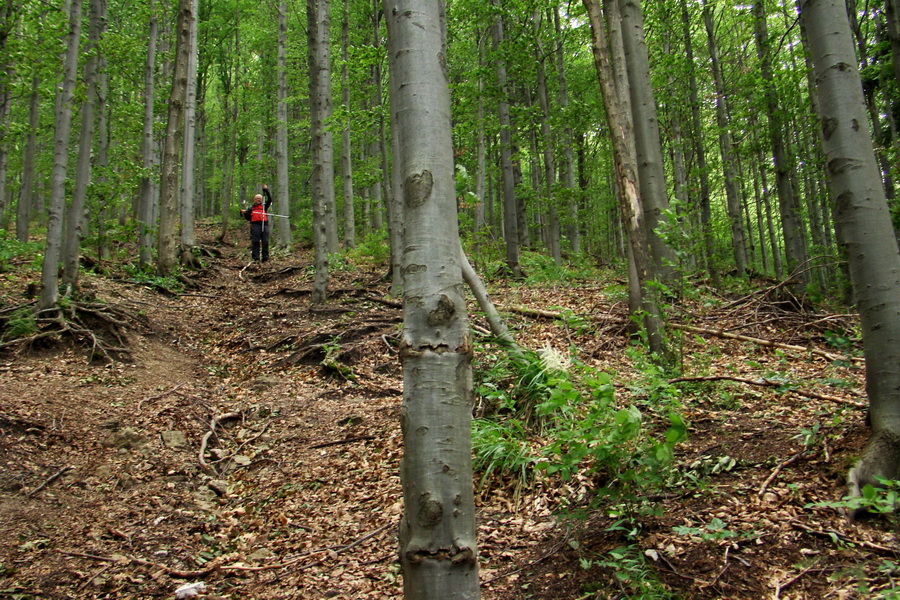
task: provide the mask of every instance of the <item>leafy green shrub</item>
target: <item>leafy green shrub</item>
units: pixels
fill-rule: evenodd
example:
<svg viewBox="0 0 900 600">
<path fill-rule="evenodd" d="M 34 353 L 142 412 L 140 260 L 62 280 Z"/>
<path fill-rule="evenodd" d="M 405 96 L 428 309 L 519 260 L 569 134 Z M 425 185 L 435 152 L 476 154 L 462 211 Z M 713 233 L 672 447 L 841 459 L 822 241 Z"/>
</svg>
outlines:
<svg viewBox="0 0 900 600">
<path fill-rule="evenodd" d="M 625 507 L 642 505 L 640 498 L 665 485 L 667 478 L 666 468 L 671 464 L 675 446 L 687 437 L 685 423 L 671 405 L 666 407 L 668 424 L 661 440 L 655 441 L 644 425 L 642 412 L 635 406 L 616 408 L 611 378 L 605 373 L 597 372 L 549 348 L 538 353 L 527 353 L 524 359 L 496 361 L 487 371 L 479 374 L 482 379 L 476 389 L 493 410 L 484 412 L 490 415 L 476 421 L 473 433 L 473 445 L 477 469 L 483 470 L 482 483 L 493 473 L 502 473 L 527 482 L 533 469 L 567 480 L 578 474 L 592 478 L 598 486 L 598 496 L 611 498 Z M 542 447 L 528 443 L 529 437 L 552 440 Z"/>
</svg>

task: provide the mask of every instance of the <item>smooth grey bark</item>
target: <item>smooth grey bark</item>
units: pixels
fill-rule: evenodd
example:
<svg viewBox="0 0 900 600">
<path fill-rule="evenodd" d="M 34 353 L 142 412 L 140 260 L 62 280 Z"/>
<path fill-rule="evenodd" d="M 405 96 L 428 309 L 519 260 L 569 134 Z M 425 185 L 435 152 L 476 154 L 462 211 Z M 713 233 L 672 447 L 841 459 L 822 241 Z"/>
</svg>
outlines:
<svg viewBox="0 0 900 600">
<path fill-rule="evenodd" d="M 575 140 L 566 114 L 569 102 L 568 86 L 565 70 L 565 53 L 563 45 L 564 38 L 558 6 L 554 5 L 553 10 L 554 27 L 556 34 L 555 57 L 558 82 L 558 99 L 559 107 L 564 119 L 562 131 L 564 166 L 561 177 L 562 186 L 567 192 L 566 196 L 567 222 L 564 229 L 573 253 L 580 254 L 582 245 L 578 209 L 578 192 L 575 173 L 576 165 L 574 153 Z"/>
<path fill-rule="evenodd" d="M 144 267 L 151 263 L 152 249 L 152 233 L 154 225 L 155 205 L 158 200 L 153 172 L 156 165 L 156 145 L 153 132 L 154 121 L 156 56 L 158 36 L 158 22 L 156 17 L 154 0 L 150 0 L 149 5 L 150 16 L 148 27 L 147 57 L 145 62 L 143 99 L 144 103 L 143 130 L 141 147 L 142 165 L 143 169 L 140 186 L 140 197 L 138 207 L 139 264 Z"/>
<path fill-rule="evenodd" d="M 509 97 L 507 69 L 504 57 L 499 52 L 504 40 L 504 27 L 502 15 L 498 13 L 494 17 L 492 27 L 493 49 L 496 55 L 495 62 L 499 92 L 497 106 L 500 131 L 500 155 L 503 197 L 503 229 L 505 245 L 505 258 L 507 267 L 515 277 L 520 277 L 522 273 L 519 261 L 519 239 L 520 235 L 518 223 L 519 219 L 515 190 L 515 178 L 513 170 L 512 149 L 512 127 L 509 110 Z M 498 0 L 493 0 L 495 6 L 500 7 Z"/>
<path fill-rule="evenodd" d="M 719 145 L 721 157 L 727 209 L 730 225 L 732 250 L 738 275 L 743 277 L 748 268 L 745 244 L 745 236 L 742 221 L 739 183 L 736 176 L 732 134 L 731 134 L 724 78 L 718 50 L 712 11 L 708 0 L 703 0 L 702 5 L 704 23 L 707 35 L 711 63 L 716 93 L 716 116 L 719 133 Z"/>
<path fill-rule="evenodd" d="M 32 80 L 32 88 L 29 103 L 29 129 L 26 136 L 26 141 L 22 161 L 22 178 L 16 216 L 16 239 L 21 242 L 27 242 L 29 235 L 30 225 L 34 196 L 34 185 L 35 181 L 34 172 L 37 149 L 37 135 L 39 124 L 40 90 L 38 77 L 34 76 Z"/>
<path fill-rule="evenodd" d="M 714 285 L 718 285 L 719 279 L 719 273 L 714 264 L 714 240 L 711 219 L 711 205 L 709 175 L 703 136 L 703 127 L 700 112 L 700 104 L 692 37 L 691 17 L 688 7 L 687 0 L 681 0 L 681 12 L 688 73 L 689 97 L 692 130 L 691 141 L 697 165 L 697 176 L 699 180 L 699 212 L 704 264 L 705 269 Z"/>
<path fill-rule="evenodd" d="M 51 190 L 45 249 L 42 267 L 41 291 L 37 306 L 39 312 L 56 307 L 59 299 L 59 266 L 62 244 L 65 201 L 65 190 L 72 125 L 74 94 L 77 77 L 78 58 L 81 29 L 82 0 L 72 0 L 69 13 L 69 25 L 63 62 L 62 82 L 57 91 L 54 112 L 55 117 L 53 163 L 51 174 Z"/>
<path fill-rule="evenodd" d="M 171 274 L 176 264 L 176 225 L 178 218 L 179 162 L 183 130 L 183 119 L 187 86 L 190 43 L 190 21 L 193 17 L 192 4 L 194 0 L 179 0 L 177 17 L 176 34 L 175 60 L 170 91 L 160 178 L 160 208 L 157 235 L 157 271 L 162 277 Z"/>
<path fill-rule="evenodd" d="M 288 97 L 289 93 L 287 75 L 287 5 L 286 0 L 279 0 L 278 6 L 277 71 L 276 142 L 275 152 L 276 156 L 276 168 L 277 190 L 276 205 L 278 214 L 290 216 L 289 162 L 288 147 Z M 275 232 L 276 242 L 279 247 L 289 249 L 292 245 L 292 236 L 289 219 L 275 219 Z"/>
<path fill-rule="evenodd" d="M 100 42 L 106 27 L 106 0 L 90 0 L 88 40 L 84 50 L 87 55 L 84 65 L 84 78 L 85 94 L 81 106 L 81 128 L 72 199 L 68 206 L 62 255 L 63 269 L 63 283 L 67 296 L 77 290 L 80 261 L 80 248 L 84 233 L 86 217 L 86 200 L 92 172 L 91 168 L 99 90 Z"/>
<path fill-rule="evenodd" d="M 328 258 L 331 251 L 329 229 L 329 206 L 333 214 L 334 200 L 333 161 L 333 146 L 332 135 L 325 125 L 332 113 L 331 98 L 329 35 L 330 11 L 328 0 L 308 0 L 307 7 L 311 137 L 312 141 L 312 168 L 311 187 L 313 202 L 313 235 L 315 250 L 315 272 L 311 300 L 314 304 L 324 302 L 327 296 L 328 274 Z"/>
<path fill-rule="evenodd" d="M 108 62 L 105 54 L 101 53 L 99 57 L 100 62 L 99 67 L 98 104 L 100 108 L 98 115 L 97 130 L 96 185 L 96 195 L 99 205 L 97 225 L 97 254 L 100 259 L 109 259 L 110 249 L 108 230 L 108 223 L 111 217 L 113 205 L 109 184 L 109 158 L 110 136 L 108 121 L 110 110 L 108 103 Z"/>
<path fill-rule="evenodd" d="M 479 66 L 478 75 L 478 86 L 476 128 L 476 150 L 477 164 L 475 190 L 476 202 L 474 213 L 474 230 L 476 247 L 480 247 L 484 230 L 488 225 L 486 214 L 486 198 L 487 160 L 485 126 L 484 97 L 484 80 L 481 73 L 484 65 L 484 50 L 485 34 L 478 32 L 478 39 Z"/>
<path fill-rule="evenodd" d="M 895 238 L 867 124 L 866 109 L 849 25 L 843 0 L 803 0 L 801 4 L 801 18 L 805 23 L 811 56 L 815 69 L 824 150 L 839 239 L 847 254 L 855 298 L 860 314 L 866 366 L 866 379 L 872 435 L 862 458 L 848 476 L 851 494 L 858 494 L 860 486 L 877 483 L 875 477 L 900 478 L 900 252 Z"/>
<path fill-rule="evenodd" d="M 341 71 L 342 105 L 345 112 L 345 120 L 341 133 L 342 146 L 341 151 L 341 173 L 343 184 L 344 216 L 344 239 L 345 249 L 354 248 L 356 244 L 356 225 L 352 163 L 352 148 L 350 122 L 350 115 L 351 107 L 350 103 L 348 61 L 350 5 L 348 0 L 344 0 L 342 20 L 342 29 L 341 56 L 342 60 Z"/>
<path fill-rule="evenodd" d="M 677 276 L 675 266 L 676 259 L 673 250 L 656 231 L 665 219 L 665 212 L 669 208 L 655 95 L 651 84 L 649 59 L 644 30 L 644 21 L 640 0 L 618 0 L 622 21 L 621 25 L 625 67 L 627 72 L 634 127 L 636 158 L 639 172 L 640 194 L 644 212 L 648 240 L 653 261 L 654 277 L 667 284 L 672 284 Z"/>
<path fill-rule="evenodd" d="M 547 209 L 546 215 L 547 221 L 545 230 L 548 247 L 554 262 L 558 265 L 562 265 L 561 235 L 556 193 L 556 176 L 557 170 L 555 156 L 555 137 L 550 125 L 551 114 L 544 62 L 545 53 L 540 37 L 540 24 L 542 20 L 541 11 L 535 10 L 532 20 L 532 24 L 535 41 L 537 92 L 538 102 L 541 112 L 540 126 L 541 138 L 541 148 L 543 160 L 543 171 L 544 191 L 546 195 Z"/>
<path fill-rule="evenodd" d="M 323 0 L 309 0 L 313 4 L 314 12 L 313 21 L 309 22 L 311 36 L 316 36 L 310 47 L 310 87 L 315 79 L 316 96 L 310 100 L 315 107 L 319 124 L 314 166 L 319 172 L 316 180 L 319 186 L 319 196 L 320 208 L 325 229 L 326 252 L 333 255 L 340 251 L 338 236 L 336 208 L 336 195 L 334 181 L 334 149 L 333 134 L 326 125 L 332 120 L 333 110 L 331 79 L 332 72 L 330 35 L 331 25 L 331 2 Z"/>
<path fill-rule="evenodd" d="M 795 276 L 802 286 L 808 283 L 808 273 L 802 269 L 795 274 L 794 270 L 807 262 L 806 238 L 800 213 L 798 200 L 792 186 L 791 177 L 792 166 L 787 154 L 783 131 L 784 122 L 779 104 L 774 80 L 771 51 L 764 0 L 753 0 L 754 37 L 757 48 L 768 120 L 768 133 L 770 148 L 775 170 L 775 181 L 785 246 L 786 267 L 790 275 Z"/>
<path fill-rule="evenodd" d="M 18 7 L 10 0 L 4 0 L 0 5 L 0 69 L 3 69 L 0 73 L 0 228 L 6 228 L 8 224 L 8 203 L 7 182 L 9 149 L 8 126 L 12 98 L 10 80 L 15 72 L 15 65 L 7 56 L 7 40 L 9 35 L 13 30 L 18 17 Z"/>
<path fill-rule="evenodd" d="M 457 222 L 450 97 L 446 71 L 444 2 L 432 0 L 384 0 L 384 10 L 388 26 L 391 79 L 391 108 L 395 116 L 394 138 L 399 139 L 396 168 L 400 170 L 405 222 L 403 253 L 404 325 L 400 351 L 404 375 L 404 399 L 401 417 L 405 453 L 400 467 L 405 510 L 400 525 L 400 559 L 403 570 L 404 597 L 408 600 L 475 600 L 480 598 L 470 433 L 472 405 L 471 345 L 463 286 L 460 244 Z"/>
<path fill-rule="evenodd" d="M 616 178 L 623 218 L 628 238 L 628 249 L 631 254 L 629 263 L 635 266 L 631 276 L 640 292 L 641 321 L 645 329 L 650 352 L 665 362 L 669 359 L 663 324 L 658 306 L 647 283 L 652 279 L 652 266 L 646 232 L 634 144 L 633 126 L 627 75 L 623 64 L 624 50 L 620 37 L 622 32 L 617 28 L 621 21 L 616 0 L 606 0 L 602 13 L 598 0 L 583 0 L 590 22 L 592 37 L 592 52 L 600 86 L 612 143 Z"/>
<path fill-rule="evenodd" d="M 199 53 L 198 34 L 198 0 L 191 0 L 191 11 L 188 38 L 188 59 L 183 122 L 184 124 L 181 169 L 182 173 L 179 200 L 181 225 L 179 254 L 181 263 L 185 265 L 200 266 L 191 250 L 196 246 L 195 221 L 196 208 L 195 206 L 197 159 L 197 78 Z"/>
</svg>

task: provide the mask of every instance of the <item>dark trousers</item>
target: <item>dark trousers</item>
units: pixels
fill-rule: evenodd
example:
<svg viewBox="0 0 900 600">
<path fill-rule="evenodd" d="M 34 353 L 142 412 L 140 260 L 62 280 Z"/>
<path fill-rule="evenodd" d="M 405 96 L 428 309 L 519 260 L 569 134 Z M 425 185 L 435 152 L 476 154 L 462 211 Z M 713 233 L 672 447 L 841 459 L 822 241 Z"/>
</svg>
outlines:
<svg viewBox="0 0 900 600">
<path fill-rule="evenodd" d="M 260 261 L 260 249 L 262 255 L 261 260 L 266 262 L 269 258 L 269 241 L 271 224 L 267 222 L 261 222 L 251 222 L 251 251 L 253 261 Z"/>
</svg>

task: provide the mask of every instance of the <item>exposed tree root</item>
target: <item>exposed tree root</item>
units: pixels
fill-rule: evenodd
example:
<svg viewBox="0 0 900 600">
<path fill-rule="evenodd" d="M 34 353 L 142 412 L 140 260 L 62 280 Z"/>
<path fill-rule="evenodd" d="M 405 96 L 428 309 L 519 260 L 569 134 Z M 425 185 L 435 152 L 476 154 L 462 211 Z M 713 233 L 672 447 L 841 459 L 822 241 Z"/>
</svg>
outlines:
<svg viewBox="0 0 900 600">
<path fill-rule="evenodd" d="M 140 325 L 146 325 L 145 319 L 119 306 L 92 302 L 68 301 L 55 308 L 35 313 L 26 305 L 0 313 L 0 330 L 9 335 L 16 317 L 25 314 L 24 319 L 33 318 L 32 334 L 26 335 L 14 335 L 0 342 L 0 349 L 11 348 L 26 352 L 38 345 L 54 345 L 69 341 L 79 347 L 88 349 L 88 362 L 100 359 L 110 362 L 130 360 L 131 352 L 128 331 Z"/>
</svg>

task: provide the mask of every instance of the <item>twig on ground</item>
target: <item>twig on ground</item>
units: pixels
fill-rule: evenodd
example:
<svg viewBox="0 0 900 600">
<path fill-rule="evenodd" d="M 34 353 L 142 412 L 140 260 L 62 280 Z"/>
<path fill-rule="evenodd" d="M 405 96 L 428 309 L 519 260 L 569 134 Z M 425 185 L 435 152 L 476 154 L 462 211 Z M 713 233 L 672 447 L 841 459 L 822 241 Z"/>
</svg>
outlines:
<svg viewBox="0 0 900 600">
<path fill-rule="evenodd" d="M 342 440 L 322 443 L 310 446 L 311 449 L 317 449 L 339 445 L 347 444 L 358 441 L 363 441 L 370 440 L 374 439 L 374 436 L 368 435 L 360 436 L 346 438 Z"/>
<path fill-rule="evenodd" d="M 26 493 L 26 497 L 32 497 L 38 493 L 53 482 L 62 475 L 68 471 L 73 469 L 73 466 L 67 466 L 62 468 L 52 475 L 45 481 L 39 486 L 30 492 Z"/>
<path fill-rule="evenodd" d="M 500 579 L 503 579 L 532 567 L 546 560 L 561 550 L 564 545 L 569 541 L 569 533 L 567 530 L 566 534 L 560 542 L 544 555 L 522 566 L 506 572 L 497 575 L 487 580 L 483 581 L 483 585 L 489 584 Z"/>
<path fill-rule="evenodd" d="M 93 581 L 102 574 L 115 566 L 114 564 L 108 564 L 99 570 L 80 585 L 77 589 L 77 591 L 82 591 Z"/>
<path fill-rule="evenodd" d="M 762 497 L 771 483 L 784 468 L 796 462 L 803 453 L 799 452 L 788 459 L 779 464 L 765 481 L 758 492 L 758 497 Z"/>
<path fill-rule="evenodd" d="M 143 403 L 146 402 L 155 400 L 160 399 L 166 396 L 175 392 L 183 386 L 185 385 L 185 383 L 181 383 L 172 388 L 157 395 L 150 397 L 142 399 L 138 402 L 137 411 L 140 412 Z"/>
</svg>

